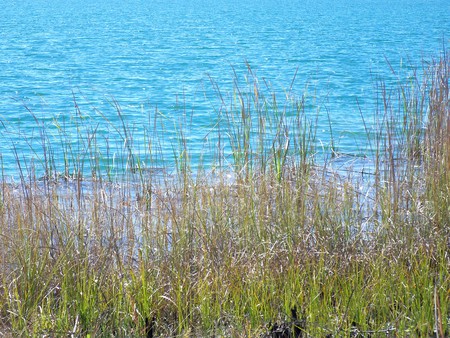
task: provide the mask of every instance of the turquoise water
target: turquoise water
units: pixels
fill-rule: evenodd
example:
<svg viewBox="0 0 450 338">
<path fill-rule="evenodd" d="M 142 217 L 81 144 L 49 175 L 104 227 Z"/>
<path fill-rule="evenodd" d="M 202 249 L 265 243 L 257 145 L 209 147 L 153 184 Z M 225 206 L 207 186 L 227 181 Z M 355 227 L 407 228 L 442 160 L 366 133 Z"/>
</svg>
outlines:
<svg viewBox="0 0 450 338">
<path fill-rule="evenodd" d="M 205 141 L 221 109 L 210 79 L 225 93 L 232 93 L 234 73 L 242 80 L 247 72 L 246 61 L 261 82 L 265 79 L 282 98 L 297 71 L 292 90 L 300 96 L 308 85 L 308 93 L 320 107 L 318 136 L 325 144 L 329 138 L 328 115 L 340 149 L 346 153 L 359 152 L 365 137 L 360 112 L 369 120 L 374 112 L 374 95 L 377 79 L 394 80 L 385 59 L 396 69 L 408 70 L 410 65 L 418 65 L 439 53 L 450 32 L 450 2 L 446 0 L 348 0 L 321 0 L 205 1 L 201 0 L 183 1 L 125 1 L 111 0 L 23 1 L 3 0 L 0 15 L 0 130 L 2 138 L 0 150 L 4 175 L 16 175 L 19 169 L 17 158 L 22 164 L 22 170 L 29 171 L 33 162 L 38 170 L 46 158 L 55 158 L 57 166 L 62 167 L 65 153 L 89 162 L 97 154 L 84 150 L 94 140 L 103 165 L 112 167 L 125 157 L 122 119 L 128 127 L 137 151 L 147 152 L 146 145 L 151 137 L 165 141 L 157 148 L 158 158 L 172 158 L 178 137 L 174 126 L 188 125 L 186 136 L 193 152 L 205 153 Z M 164 124 L 152 124 L 156 110 Z M 118 116 L 114 101 L 120 104 L 122 117 Z"/>
</svg>

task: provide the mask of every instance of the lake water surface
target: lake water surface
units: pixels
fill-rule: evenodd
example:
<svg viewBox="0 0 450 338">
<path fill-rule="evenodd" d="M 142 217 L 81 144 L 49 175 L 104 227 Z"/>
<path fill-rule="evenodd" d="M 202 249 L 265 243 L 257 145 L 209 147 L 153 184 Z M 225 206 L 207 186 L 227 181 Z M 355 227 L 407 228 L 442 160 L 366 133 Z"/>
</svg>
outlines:
<svg viewBox="0 0 450 338">
<path fill-rule="evenodd" d="M 232 93 L 235 73 L 242 80 L 247 72 L 247 62 L 261 82 L 266 81 L 283 97 L 297 71 L 292 90 L 300 96 L 308 86 L 308 93 L 320 107 L 318 137 L 328 142 L 330 122 L 340 150 L 347 153 L 358 152 L 365 138 L 360 112 L 369 120 L 374 112 L 374 92 L 378 80 L 395 81 L 386 60 L 396 69 L 407 73 L 410 65 L 420 66 L 421 62 L 439 54 L 450 33 L 450 2 L 446 0 L 307 0 L 217 1 L 195 0 L 189 1 L 47 0 L 3 0 L 0 15 L 0 150 L 4 175 L 16 176 L 18 159 L 25 166 L 33 161 L 38 168 L 49 157 L 62 165 L 65 154 L 73 157 L 83 156 L 89 163 L 96 151 L 86 152 L 87 144 L 98 151 L 105 165 L 112 165 L 111 158 L 118 162 L 123 153 L 117 150 L 124 145 L 123 120 L 128 125 L 137 151 L 147 152 L 146 145 L 152 136 L 167 141 L 157 149 L 160 157 L 172 158 L 179 138 L 176 128 L 182 121 L 190 126 L 186 136 L 193 152 L 205 152 L 204 139 L 215 123 L 220 106 L 211 81 L 224 93 Z M 157 109 L 165 122 L 152 129 L 152 116 Z M 97 148 L 92 147 L 90 135 L 96 135 Z M 122 118 L 118 115 L 115 102 L 120 105 Z M 51 143 L 42 147 L 43 138 Z"/>
</svg>

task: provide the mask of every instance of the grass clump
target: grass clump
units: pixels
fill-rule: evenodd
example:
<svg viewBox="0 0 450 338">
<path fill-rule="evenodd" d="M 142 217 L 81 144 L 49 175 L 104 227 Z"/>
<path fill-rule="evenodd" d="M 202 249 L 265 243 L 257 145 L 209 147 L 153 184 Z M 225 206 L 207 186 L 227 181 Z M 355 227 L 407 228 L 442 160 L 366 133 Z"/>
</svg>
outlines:
<svg viewBox="0 0 450 338">
<path fill-rule="evenodd" d="M 21 177 L 18 183 L 2 180 L 0 202 L 0 332 L 6 336 L 220 336 L 227 337 L 448 336 L 450 305 L 449 249 L 450 245 L 450 124 L 448 86 L 450 63 L 445 54 L 407 82 L 399 81 L 397 89 L 381 88 L 374 124 L 366 123 L 370 164 L 363 170 L 334 170 L 336 152 L 318 160 L 315 126 L 308 117 L 306 97 L 294 98 L 289 90 L 282 105 L 250 71 L 246 87 L 238 87 L 229 97 L 215 87 L 219 103 L 216 109 L 217 120 L 206 145 L 206 155 L 213 157 L 212 166 L 192 166 L 188 135 L 181 131 L 173 148 L 175 172 L 169 173 L 161 157 L 163 122 L 155 118 L 144 134 L 145 144 L 136 145 L 119 105 L 115 103 L 122 125 L 110 128 L 120 136 L 120 142 L 98 132 L 78 109 L 74 122 L 55 121 L 63 150 L 57 150 L 44 125 L 38 123 L 43 154 L 33 161 L 23 161 L 19 151 L 14 151 Z M 66 141 L 67 135 L 74 130 L 80 135 L 77 145 Z"/>
</svg>

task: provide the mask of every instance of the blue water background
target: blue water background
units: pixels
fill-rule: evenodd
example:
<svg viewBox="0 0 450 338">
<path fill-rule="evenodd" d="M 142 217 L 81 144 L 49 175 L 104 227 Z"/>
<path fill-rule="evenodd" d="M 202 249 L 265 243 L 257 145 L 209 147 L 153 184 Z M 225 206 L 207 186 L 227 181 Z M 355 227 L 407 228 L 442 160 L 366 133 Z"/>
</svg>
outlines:
<svg viewBox="0 0 450 338">
<path fill-rule="evenodd" d="M 300 96 L 307 90 L 307 96 L 320 108 L 317 138 L 329 144 L 329 123 L 340 150 L 346 153 L 364 153 L 365 133 L 360 110 L 370 124 L 373 115 L 377 80 L 383 79 L 394 85 L 395 79 L 386 60 L 399 72 L 407 73 L 413 65 L 420 66 L 421 62 L 439 54 L 450 33 L 450 2 L 446 0 L 335 0 L 189 1 L 48 0 L 21 1 L 3 0 L 0 15 L 0 147 L 3 175 L 17 176 L 20 161 L 23 171 L 29 172 L 32 165 L 39 171 L 46 159 L 55 158 L 57 167 L 63 167 L 64 155 L 81 158 L 91 164 L 97 154 L 107 167 L 120 162 L 126 154 L 122 118 L 132 135 L 135 151 L 149 154 L 149 142 L 160 145 L 152 150 L 154 157 L 173 159 L 179 137 L 177 129 L 183 123 L 192 153 L 203 153 L 207 163 L 213 159 L 205 145 L 207 136 L 217 121 L 220 105 L 211 80 L 228 96 L 233 90 L 234 73 L 245 84 L 248 63 L 261 82 L 267 81 L 282 99 L 297 71 L 292 91 Z M 155 111 L 164 124 L 153 125 Z M 86 148 L 96 149 L 90 142 L 95 139 L 98 151 L 86 152 Z M 121 108 L 122 120 L 117 113 L 117 103 Z M 311 108 L 311 115 L 318 111 Z"/>
</svg>

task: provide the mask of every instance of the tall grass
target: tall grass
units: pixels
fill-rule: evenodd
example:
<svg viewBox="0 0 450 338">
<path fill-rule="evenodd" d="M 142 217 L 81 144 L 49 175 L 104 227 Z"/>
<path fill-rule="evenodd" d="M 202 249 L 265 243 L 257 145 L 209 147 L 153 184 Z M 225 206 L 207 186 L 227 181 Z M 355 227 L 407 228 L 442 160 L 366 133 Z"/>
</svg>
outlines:
<svg viewBox="0 0 450 338">
<path fill-rule="evenodd" d="M 63 151 L 57 151 L 45 126 L 36 117 L 42 149 L 34 161 L 26 161 L 18 149 L 15 153 L 21 179 L 16 183 L 2 180 L 0 192 L 0 331 L 3 336 L 179 336 L 270 337 L 403 336 L 446 336 L 450 334 L 450 241 L 450 171 L 449 58 L 444 54 L 406 82 L 400 79 L 395 89 L 381 84 L 374 124 L 366 120 L 370 166 L 369 179 L 356 171 L 333 170 L 333 162 L 318 160 L 314 117 L 317 112 L 307 111 L 306 96 L 294 97 L 289 89 L 283 102 L 249 70 L 246 84 L 236 84 L 233 94 L 222 93 L 216 85 L 217 120 L 209 138 L 214 165 L 192 164 L 188 136 L 180 124 L 177 143 L 172 145 L 175 171 L 160 167 L 165 119 L 156 111 L 145 130 L 144 145 L 133 142 L 133 128 L 127 122 L 118 103 L 113 101 L 122 125 L 109 128 L 121 142 L 104 135 L 78 110 L 73 122 L 54 120 Z M 74 129 L 79 137 L 76 144 L 67 141 Z"/>
</svg>

